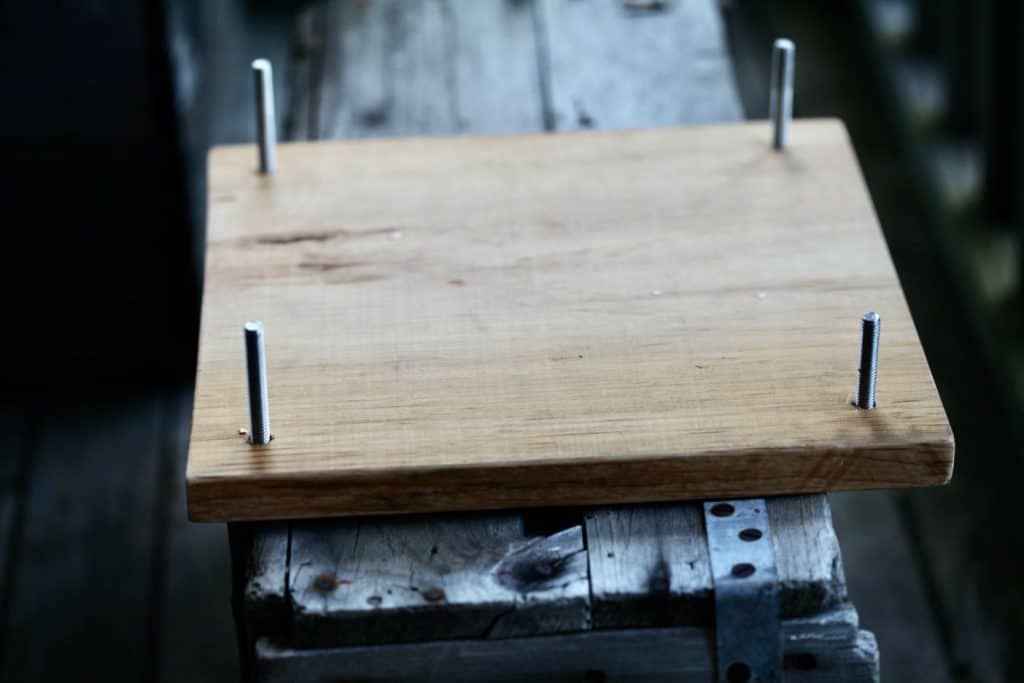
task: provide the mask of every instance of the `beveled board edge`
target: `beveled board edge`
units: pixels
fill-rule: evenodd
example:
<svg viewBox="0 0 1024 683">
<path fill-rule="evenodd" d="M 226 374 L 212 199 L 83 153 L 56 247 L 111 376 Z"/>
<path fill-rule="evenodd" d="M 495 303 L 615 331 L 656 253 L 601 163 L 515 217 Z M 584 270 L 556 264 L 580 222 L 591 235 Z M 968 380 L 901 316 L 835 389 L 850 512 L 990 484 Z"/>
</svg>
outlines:
<svg viewBox="0 0 1024 683">
<path fill-rule="evenodd" d="M 843 448 L 799 449 L 800 457 L 779 458 L 787 449 L 755 450 L 748 452 L 677 454 L 599 462 L 536 462 L 514 465 L 429 468 L 413 468 L 403 471 L 345 471 L 335 474 L 274 476 L 237 478 L 189 476 L 187 489 L 190 520 L 211 522 L 450 511 L 486 510 L 551 506 L 550 498 L 537 493 L 556 488 L 560 506 L 699 500 L 709 497 L 747 497 L 765 495 L 763 472 L 775 471 L 771 495 L 936 485 L 948 483 L 953 470 L 954 442 L 951 431 L 947 439 L 860 450 Z M 761 473 L 753 485 L 733 468 L 723 468 L 715 461 L 730 457 Z M 789 464 L 785 470 L 778 467 L 778 461 Z"/>
</svg>

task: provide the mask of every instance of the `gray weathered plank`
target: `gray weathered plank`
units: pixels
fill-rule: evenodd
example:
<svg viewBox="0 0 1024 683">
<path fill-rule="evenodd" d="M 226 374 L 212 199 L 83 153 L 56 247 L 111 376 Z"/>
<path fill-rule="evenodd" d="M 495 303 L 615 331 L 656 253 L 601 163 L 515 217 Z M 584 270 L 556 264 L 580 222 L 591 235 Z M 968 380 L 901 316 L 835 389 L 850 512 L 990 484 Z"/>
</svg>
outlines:
<svg viewBox="0 0 1024 683">
<path fill-rule="evenodd" d="M 848 598 L 840 548 L 833 526 L 828 501 L 824 494 L 771 498 L 767 500 L 780 586 L 780 607 L 784 616 L 808 616 L 838 604 Z"/>
<path fill-rule="evenodd" d="M 593 620 L 595 627 L 702 625 L 710 622 L 712 611 L 712 586 L 702 512 L 699 503 L 594 509 L 585 514 L 592 584 Z M 806 616 L 834 607 L 845 600 L 846 593 L 839 546 L 831 522 L 827 501 L 822 495 L 771 498 L 767 502 L 780 585 L 780 607 L 783 618 Z"/>
<path fill-rule="evenodd" d="M 589 589 L 586 558 L 581 527 L 575 526 L 546 537 L 530 538 L 525 535 L 521 516 L 514 514 L 435 516 L 400 519 L 339 520 L 292 524 L 291 599 L 294 611 L 292 641 L 298 648 L 418 640 L 425 638 L 498 638 L 587 629 L 589 614 Z"/>
<path fill-rule="evenodd" d="M 608 0 L 538 0 L 542 45 L 546 54 L 551 125 L 556 130 L 587 128 L 626 128 L 740 120 L 742 115 L 716 2 L 627 3 Z"/>
<path fill-rule="evenodd" d="M 54 403 L 41 405 L 26 497 L 25 525 L 13 577 L 6 643 L 0 680 L 66 680 L 80 677 L 85 670 L 96 679 L 146 679 L 150 674 L 154 639 L 153 606 L 153 550 L 157 508 L 152 491 L 158 484 L 159 442 L 159 403 L 153 397 L 75 403 L 59 397 Z"/>
<path fill-rule="evenodd" d="M 699 504 L 670 504 L 666 505 L 635 505 L 591 510 L 584 515 L 590 561 L 593 623 L 595 628 L 621 628 L 655 626 L 704 625 L 710 623 L 712 611 L 712 586 L 702 510 Z"/>
<path fill-rule="evenodd" d="M 512 132 L 538 130 L 542 124 L 542 110 L 531 4 L 524 2 L 480 2 L 476 0 L 379 0 L 373 3 L 334 0 L 323 13 L 324 50 L 319 105 L 321 138 Z"/>
<path fill-rule="evenodd" d="M 288 522 L 269 522 L 249 525 L 235 525 L 246 540 L 242 550 L 244 557 L 239 559 L 244 565 L 242 570 L 245 581 L 242 588 L 240 617 L 243 621 L 247 638 L 254 639 L 259 636 L 280 634 L 290 621 L 290 608 L 288 599 L 290 526 Z"/>
<path fill-rule="evenodd" d="M 537 638 L 435 642 L 384 646 L 362 646 L 315 650 L 290 650 L 265 639 L 257 643 L 258 670 L 262 681 L 335 681 L 351 677 L 360 681 L 409 680 L 437 681 L 584 680 L 633 681 L 713 681 L 713 637 L 709 629 L 683 627 L 671 628 L 597 631 Z M 878 652 L 871 634 L 857 630 L 855 611 L 848 607 L 814 617 L 782 622 L 786 681 L 863 682 L 878 681 Z"/>
</svg>

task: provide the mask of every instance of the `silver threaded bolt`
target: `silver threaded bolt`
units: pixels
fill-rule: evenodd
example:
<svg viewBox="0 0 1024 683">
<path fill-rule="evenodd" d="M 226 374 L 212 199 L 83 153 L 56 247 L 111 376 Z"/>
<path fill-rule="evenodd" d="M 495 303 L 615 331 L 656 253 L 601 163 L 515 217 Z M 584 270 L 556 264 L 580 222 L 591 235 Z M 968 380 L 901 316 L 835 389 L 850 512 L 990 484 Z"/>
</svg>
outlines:
<svg viewBox="0 0 1024 683">
<path fill-rule="evenodd" d="M 272 69 L 270 62 L 265 59 L 257 59 L 252 62 L 252 71 L 254 79 L 257 121 L 257 132 L 259 152 L 259 171 L 264 174 L 272 174 L 276 169 L 276 121 Z"/>
<path fill-rule="evenodd" d="M 881 321 L 879 315 L 873 311 L 863 314 L 862 321 L 862 332 L 860 354 L 857 398 L 856 405 L 862 409 L 873 409 L 876 405 L 876 391 L 878 360 L 878 352 Z"/>
<path fill-rule="evenodd" d="M 792 117 L 792 108 L 794 84 L 795 45 L 790 39 L 780 38 L 774 41 L 772 56 L 770 94 L 770 118 L 772 123 L 773 135 L 772 147 L 778 150 L 785 149 L 788 143 L 788 134 L 789 124 Z"/>
<path fill-rule="evenodd" d="M 257 321 L 245 322 L 244 330 L 250 421 L 250 428 L 248 432 L 248 439 L 251 444 L 264 445 L 270 442 L 271 437 L 269 416 L 267 379 L 263 325 Z"/>
</svg>

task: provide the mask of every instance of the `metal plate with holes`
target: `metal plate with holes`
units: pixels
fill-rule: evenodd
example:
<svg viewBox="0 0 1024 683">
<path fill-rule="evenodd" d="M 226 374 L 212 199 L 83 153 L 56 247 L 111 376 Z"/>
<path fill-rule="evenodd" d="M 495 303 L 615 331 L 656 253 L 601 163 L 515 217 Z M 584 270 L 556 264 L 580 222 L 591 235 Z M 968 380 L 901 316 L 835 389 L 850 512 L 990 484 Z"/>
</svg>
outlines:
<svg viewBox="0 0 1024 683">
<path fill-rule="evenodd" d="M 718 676 L 717 681 L 732 683 L 751 681 L 776 682 L 781 679 L 781 653 L 778 582 L 770 527 L 764 498 L 739 500 L 704 502 L 705 521 L 714 589 Z"/>
</svg>

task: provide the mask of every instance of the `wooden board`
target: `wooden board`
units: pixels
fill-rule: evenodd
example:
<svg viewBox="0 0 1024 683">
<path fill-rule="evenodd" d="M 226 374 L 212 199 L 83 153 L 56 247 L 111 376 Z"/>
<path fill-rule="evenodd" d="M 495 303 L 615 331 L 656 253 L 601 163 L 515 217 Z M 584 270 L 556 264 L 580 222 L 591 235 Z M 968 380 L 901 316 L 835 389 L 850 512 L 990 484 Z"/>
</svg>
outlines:
<svg viewBox="0 0 1024 683">
<path fill-rule="evenodd" d="M 266 637 L 256 642 L 258 680 L 270 682 L 359 680 L 364 681 L 610 681 L 700 683 L 716 680 L 713 632 L 707 628 L 679 627 L 645 629 L 592 631 L 535 638 L 461 640 L 319 649 L 294 649 Z M 784 680 L 788 682 L 841 683 L 875 683 L 879 680 L 877 643 L 869 632 L 858 630 L 856 612 L 846 606 L 811 617 L 781 621 Z"/>
<path fill-rule="evenodd" d="M 701 502 L 576 509 L 352 518 L 232 524 L 256 531 L 237 561 L 242 567 L 239 612 L 248 643 L 267 636 L 296 649 L 460 639 L 502 639 L 580 631 L 678 626 L 711 627 L 714 618 L 713 590 Z M 787 620 L 815 616 L 849 604 L 839 547 L 823 494 L 767 498 L 780 592 L 780 616 Z"/>
<path fill-rule="evenodd" d="M 664 500 L 934 484 L 950 478 L 953 439 L 845 132 L 839 122 L 797 121 L 787 153 L 771 152 L 765 123 L 624 132 L 281 145 L 279 173 L 267 179 L 255 174 L 252 146 L 216 148 L 211 154 L 207 269 L 188 486 L 190 517 L 207 521 Z M 252 448 L 237 433 L 247 420 L 241 324 L 259 318 L 266 327 L 273 443 Z M 874 309 L 884 318 L 877 410 L 863 412 L 851 405 L 859 340 L 859 316 Z"/>
</svg>

